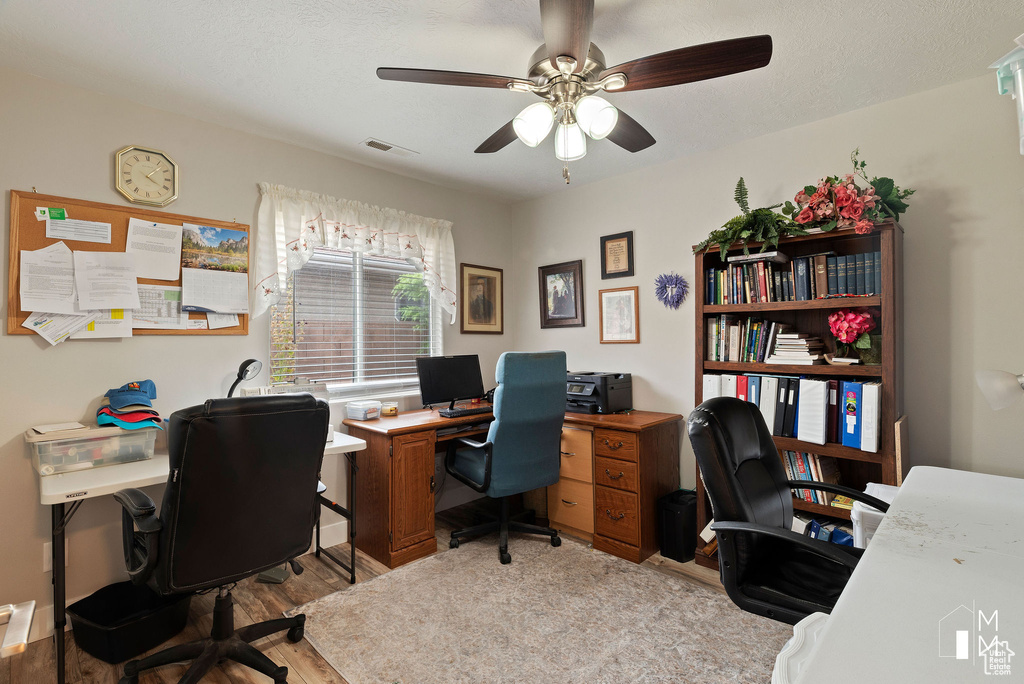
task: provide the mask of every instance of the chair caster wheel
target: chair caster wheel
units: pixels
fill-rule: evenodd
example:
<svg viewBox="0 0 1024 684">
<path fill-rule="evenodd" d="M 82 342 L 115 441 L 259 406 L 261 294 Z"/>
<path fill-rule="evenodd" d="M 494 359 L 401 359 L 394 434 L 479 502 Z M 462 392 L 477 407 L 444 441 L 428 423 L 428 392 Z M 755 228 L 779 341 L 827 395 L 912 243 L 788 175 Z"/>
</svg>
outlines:
<svg viewBox="0 0 1024 684">
<path fill-rule="evenodd" d="M 276 684 L 287 684 L 288 667 L 279 667 L 272 676 L 273 682 Z"/>
<path fill-rule="evenodd" d="M 297 626 L 289 629 L 286 635 L 288 640 L 293 643 L 298 643 L 303 639 L 304 635 L 304 626 Z"/>
<path fill-rule="evenodd" d="M 509 553 L 505 552 L 500 552 L 500 561 L 502 565 L 511 563 L 511 557 Z"/>
<path fill-rule="evenodd" d="M 459 547 L 459 540 L 456 538 L 451 538 L 449 544 L 449 548 L 454 549 Z"/>
<path fill-rule="evenodd" d="M 559 536 L 553 536 L 551 539 L 551 543 L 552 547 L 558 547 L 561 545 L 562 541 Z"/>
</svg>

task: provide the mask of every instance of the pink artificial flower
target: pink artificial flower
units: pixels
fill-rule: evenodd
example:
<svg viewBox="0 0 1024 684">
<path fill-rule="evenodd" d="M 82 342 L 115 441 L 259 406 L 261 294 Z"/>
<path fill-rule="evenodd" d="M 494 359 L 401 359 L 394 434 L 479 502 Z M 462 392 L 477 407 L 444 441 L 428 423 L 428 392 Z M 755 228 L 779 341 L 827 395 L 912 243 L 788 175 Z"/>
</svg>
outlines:
<svg viewBox="0 0 1024 684">
<path fill-rule="evenodd" d="M 867 308 L 859 308 L 852 310 L 841 309 L 829 315 L 828 320 L 831 332 L 839 341 L 845 344 L 853 344 L 860 335 L 875 329 L 876 325 L 873 316 Z"/>
<path fill-rule="evenodd" d="M 853 184 L 854 182 L 854 174 L 846 174 L 844 177 L 844 182 L 846 183 Z"/>
<path fill-rule="evenodd" d="M 870 220 L 864 219 L 857 222 L 854 227 L 857 234 L 868 234 L 872 232 L 874 225 Z"/>
<path fill-rule="evenodd" d="M 814 219 L 814 213 L 810 207 L 804 207 L 798 215 L 794 219 L 797 223 L 801 224 L 805 224 L 809 222 Z"/>
<path fill-rule="evenodd" d="M 836 198 L 835 203 L 836 207 L 842 208 L 848 206 L 856 196 L 855 191 L 851 193 L 849 188 L 844 185 L 839 185 L 836 189 Z"/>
<path fill-rule="evenodd" d="M 844 217 L 856 220 L 860 219 L 863 214 L 864 208 L 865 206 L 863 201 L 859 199 L 853 199 L 847 206 L 842 209 L 840 213 Z"/>
<path fill-rule="evenodd" d="M 801 190 L 796 195 L 794 198 L 795 203 L 800 204 L 805 204 L 810 201 L 810 196 L 807 195 L 805 191 Z"/>
</svg>

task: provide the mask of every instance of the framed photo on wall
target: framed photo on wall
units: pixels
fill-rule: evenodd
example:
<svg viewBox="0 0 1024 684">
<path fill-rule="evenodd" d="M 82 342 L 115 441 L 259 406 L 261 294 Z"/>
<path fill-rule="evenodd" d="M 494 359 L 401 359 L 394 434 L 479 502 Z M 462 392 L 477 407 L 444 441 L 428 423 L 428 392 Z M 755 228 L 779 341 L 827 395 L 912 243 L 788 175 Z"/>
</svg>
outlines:
<svg viewBox="0 0 1024 684">
<path fill-rule="evenodd" d="M 600 343 L 640 343 L 638 303 L 638 286 L 622 288 L 599 290 Z"/>
<path fill-rule="evenodd" d="M 601 275 L 602 279 L 634 276 L 633 232 L 629 231 L 617 234 L 601 237 Z"/>
<path fill-rule="evenodd" d="M 460 332 L 464 334 L 503 334 L 503 273 L 501 269 L 463 263 L 460 266 Z"/>
<path fill-rule="evenodd" d="M 585 325 L 584 312 L 582 260 L 539 267 L 539 287 L 541 328 L 570 327 L 581 327 Z"/>
</svg>

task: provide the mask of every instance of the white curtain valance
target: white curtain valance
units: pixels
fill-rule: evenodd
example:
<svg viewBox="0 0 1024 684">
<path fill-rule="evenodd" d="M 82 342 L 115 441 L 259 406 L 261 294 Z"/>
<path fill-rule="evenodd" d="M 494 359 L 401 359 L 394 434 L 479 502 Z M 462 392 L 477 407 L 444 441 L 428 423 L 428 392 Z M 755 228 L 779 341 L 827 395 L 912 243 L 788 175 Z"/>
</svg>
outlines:
<svg viewBox="0 0 1024 684">
<path fill-rule="evenodd" d="M 259 316 L 279 300 L 291 272 L 303 268 L 317 246 L 355 251 L 363 254 L 403 258 L 422 272 L 429 292 L 451 316 L 453 324 L 456 316 L 456 265 L 450 221 L 422 217 L 395 210 L 267 183 L 260 183 L 251 307 L 253 317 Z"/>
</svg>

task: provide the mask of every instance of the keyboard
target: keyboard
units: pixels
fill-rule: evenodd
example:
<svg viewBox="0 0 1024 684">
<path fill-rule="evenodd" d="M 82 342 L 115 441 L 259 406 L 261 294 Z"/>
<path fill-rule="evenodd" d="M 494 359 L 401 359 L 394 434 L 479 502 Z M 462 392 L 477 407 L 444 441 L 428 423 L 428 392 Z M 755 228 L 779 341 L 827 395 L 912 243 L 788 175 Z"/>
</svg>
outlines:
<svg viewBox="0 0 1024 684">
<path fill-rule="evenodd" d="M 439 410 L 439 415 L 446 418 L 456 418 L 466 416 L 490 413 L 492 412 L 492 407 L 488 406 L 484 407 L 460 407 L 452 409 L 445 408 Z"/>
</svg>

